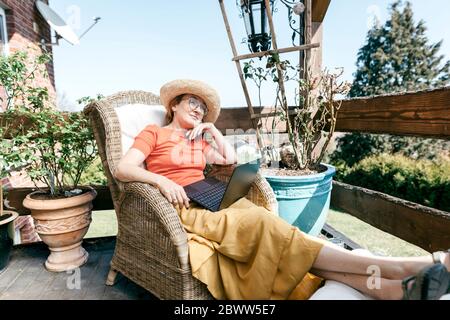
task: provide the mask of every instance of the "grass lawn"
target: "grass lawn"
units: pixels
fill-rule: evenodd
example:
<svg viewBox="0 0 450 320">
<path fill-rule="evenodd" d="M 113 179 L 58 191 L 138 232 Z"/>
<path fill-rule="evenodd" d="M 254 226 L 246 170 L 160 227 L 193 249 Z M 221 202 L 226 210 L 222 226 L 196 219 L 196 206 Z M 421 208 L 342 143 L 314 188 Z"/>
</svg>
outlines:
<svg viewBox="0 0 450 320">
<path fill-rule="evenodd" d="M 341 211 L 331 209 L 328 218 L 327 223 L 361 246 L 378 255 L 389 256 L 418 256 L 430 254 L 428 252 L 418 247 L 380 230 L 375 228 L 368 224 L 348 214 Z"/>
<path fill-rule="evenodd" d="M 373 227 L 350 215 L 340 211 L 331 209 L 329 215 L 327 223 L 344 234 L 358 244 L 372 252 L 379 255 L 390 256 L 416 256 L 429 254 L 425 251 L 400 239 Z M 117 222 L 114 209 L 106 211 L 94 211 L 92 217 L 92 222 L 85 238 L 91 238 L 113 236 L 117 235 Z"/>
<path fill-rule="evenodd" d="M 105 211 L 92 211 L 92 221 L 89 229 L 87 234 L 86 234 L 85 238 L 95 238 L 111 236 L 116 236 L 118 228 L 117 223 L 116 215 L 114 210 L 109 210 Z"/>
</svg>

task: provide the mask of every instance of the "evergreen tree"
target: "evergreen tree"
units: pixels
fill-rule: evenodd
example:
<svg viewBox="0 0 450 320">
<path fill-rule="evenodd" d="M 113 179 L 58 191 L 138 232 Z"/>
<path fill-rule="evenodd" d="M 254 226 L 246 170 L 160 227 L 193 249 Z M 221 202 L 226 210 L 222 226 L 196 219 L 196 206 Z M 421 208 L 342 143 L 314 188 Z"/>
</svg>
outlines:
<svg viewBox="0 0 450 320">
<path fill-rule="evenodd" d="M 357 70 L 355 74 L 355 78 L 349 97 L 358 97 L 431 89 L 444 86 L 450 84 L 450 61 L 443 63 L 444 55 L 438 54 L 443 41 L 430 45 L 426 33 L 425 22 L 421 20 L 416 24 L 414 20 L 412 7 L 411 3 L 398 0 L 390 6 L 390 19 L 382 26 L 376 25 L 368 33 L 366 43 L 359 51 L 357 59 Z M 375 153 L 401 153 L 409 157 L 433 159 L 439 154 L 450 149 L 449 143 L 441 140 L 387 135 L 376 135 L 360 133 L 352 133 L 339 140 L 337 150 L 330 159 L 340 159 L 351 165 L 360 160 Z M 352 145 L 352 155 L 344 145 Z"/>
</svg>

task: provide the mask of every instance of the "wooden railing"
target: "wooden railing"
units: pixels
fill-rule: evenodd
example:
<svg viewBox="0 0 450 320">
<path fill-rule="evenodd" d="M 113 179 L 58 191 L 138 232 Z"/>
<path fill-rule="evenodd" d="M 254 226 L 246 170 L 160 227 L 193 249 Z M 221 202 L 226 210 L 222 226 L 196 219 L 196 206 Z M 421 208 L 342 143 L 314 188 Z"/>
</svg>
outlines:
<svg viewBox="0 0 450 320">
<path fill-rule="evenodd" d="M 338 131 L 348 132 L 352 131 L 409 135 L 450 139 L 450 87 L 437 90 L 369 98 L 347 100 L 343 102 L 338 118 L 337 127 Z M 331 202 L 332 206 L 342 210 L 382 230 L 429 251 L 445 249 L 450 247 L 450 213 L 430 208 L 381 193 L 334 181 Z M 246 130 L 251 129 L 251 123 L 247 108 L 224 108 L 217 123 L 217 127 L 228 133 L 236 129 Z M 98 196 L 94 202 L 94 210 L 107 210 L 114 209 L 108 187 L 97 187 Z M 33 189 L 17 189 L 12 191 L 8 197 L 9 205 L 17 209 L 20 214 L 30 214 L 22 205 L 22 199 Z M 257 111 L 261 113 L 269 112 L 268 109 L 261 108 Z"/>
<path fill-rule="evenodd" d="M 419 136 L 424 137 L 433 137 L 445 139 L 450 139 L 450 87 L 441 89 L 396 95 L 389 95 L 370 98 L 361 98 L 344 101 L 338 117 L 337 130 L 343 132 L 364 132 Z"/>
<path fill-rule="evenodd" d="M 379 192 L 334 181 L 331 199 L 331 205 L 371 225 L 372 226 L 420 247 L 430 252 L 450 248 L 450 213 L 428 207 L 407 201 Z"/>
<path fill-rule="evenodd" d="M 435 90 L 402 94 L 344 100 L 337 118 L 336 130 L 342 132 L 366 132 L 441 138 L 449 140 L 450 134 L 450 87 Z M 246 107 L 239 108 L 223 108 L 216 125 L 224 134 L 238 128 L 244 131 L 252 129 L 250 116 Z M 270 114 L 272 110 L 268 108 L 255 108 L 255 114 Z M 286 132 L 285 124 L 280 124 L 275 128 L 280 132 Z M 267 117 L 262 121 L 270 124 L 273 117 Z"/>
</svg>

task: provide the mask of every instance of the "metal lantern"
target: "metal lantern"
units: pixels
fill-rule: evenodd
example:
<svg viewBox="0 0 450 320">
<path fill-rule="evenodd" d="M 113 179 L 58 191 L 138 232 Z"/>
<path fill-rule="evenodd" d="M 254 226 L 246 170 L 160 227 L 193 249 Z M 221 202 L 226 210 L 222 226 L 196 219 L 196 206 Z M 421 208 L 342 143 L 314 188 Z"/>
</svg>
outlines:
<svg viewBox="0 0 450 320">
<path fill-rule="evenodd" d="M 271 37 L 268 25 L 268 20 L 266 12 L 265 0 L 240 0 L 240 6 L 248 37 L 248 45 L 251 52 L 255 53 L 269 50 L 271 46 Z M 272 13 L 273 13 L 274 4 L 275 0 L 269 0 Z"/>
</svg>

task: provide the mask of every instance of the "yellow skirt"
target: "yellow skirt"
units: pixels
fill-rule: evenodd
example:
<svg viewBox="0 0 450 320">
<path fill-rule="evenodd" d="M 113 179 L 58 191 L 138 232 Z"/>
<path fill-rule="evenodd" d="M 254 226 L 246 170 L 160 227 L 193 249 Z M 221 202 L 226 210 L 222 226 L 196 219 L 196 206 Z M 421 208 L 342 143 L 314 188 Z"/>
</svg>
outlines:
<svg viewBox="0 0 450 320">
<path fill-rule="evenodd" d="M 266 209 L 254 204 L 246 198 L 242 198 L 226 209 L 214 213 L 192 203 L 189 209 L 177 209 L 184 227 L 188 233 L 189 245 L 189 255 L 193 276 L 207 285 L 209 291 L 215 299 L 248 300 L 291 299 L 308 299 L 321 284 L 323 280 L 308 273 L 325 241 L 303 233 Z"/>
</svg>

